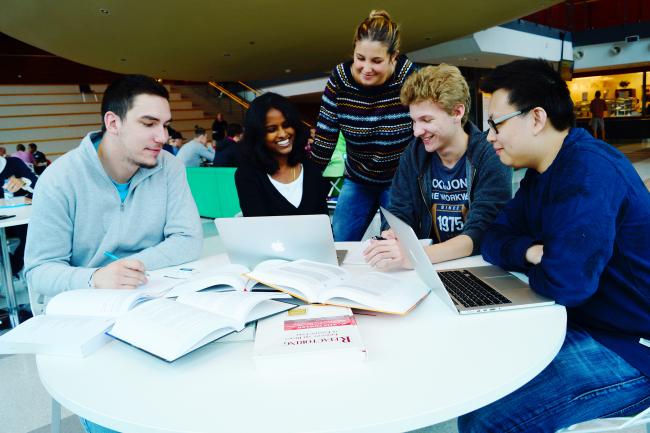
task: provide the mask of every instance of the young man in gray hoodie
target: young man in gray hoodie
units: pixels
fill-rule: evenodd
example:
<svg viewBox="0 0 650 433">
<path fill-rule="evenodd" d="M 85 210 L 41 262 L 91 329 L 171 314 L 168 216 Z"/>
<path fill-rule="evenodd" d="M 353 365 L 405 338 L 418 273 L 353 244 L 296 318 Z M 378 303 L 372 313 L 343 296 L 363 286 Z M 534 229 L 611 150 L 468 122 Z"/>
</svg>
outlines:
<svg viewBox="0 0 650 433">
<path fill-rule="evenodd" d="M 160 150 L 167 139 L 167 126 L 171 120 L 168 91 L 161 84 L 146 76 L 130 75 L 119 78 L 106 89 L 102 104 L 102 130 L 89 133 L 77 148 L 57 159 L 42 175 L 35 191 L 25 253 L 26 275 L 35 309 L 45 306 L 51 297 L 63 291 L 84 288 L 108 288 L 133 289 L 146 282 L 145 271 L 198 259 L 202 245 L 202 232 L 197 209 L 186 180 L 185 167 L 170 154 Z"/>
<path fill-rule="evenodd" d="M 433 244 L 424 248 L 430 260 L 435 263 L 479 253 L 483 234 L 500 209 L 511 197 L 512 170 L 501 163 L 486 138 L 487 133 L 481 131 L 468 120 L 470 101 L 469 88 L 458 68 L 444 64 L 424 68 L 412 74 L 403 85 L 401 92 L 401 102 L 408 106 L 413 125 L 414 139 L 403 153 L 391 187 L 389 210 L 412 227 L 419 238 L 432 238 Z M 364 253 L 367 262 L 381 269 L 411 267 L 392 231 L 387 229 L 381 234 L 386 240 L 373 241 Z"/>
</svg>

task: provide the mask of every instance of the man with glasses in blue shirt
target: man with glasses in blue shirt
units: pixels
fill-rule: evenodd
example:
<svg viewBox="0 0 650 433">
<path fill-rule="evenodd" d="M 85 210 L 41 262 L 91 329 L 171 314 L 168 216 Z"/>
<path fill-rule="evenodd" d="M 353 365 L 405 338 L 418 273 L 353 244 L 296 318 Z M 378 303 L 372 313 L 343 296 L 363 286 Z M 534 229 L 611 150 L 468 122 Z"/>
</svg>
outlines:
<svg viewBox="0 0 650 433">
<path fill-rule="evenodd" d="M 547 62 L 540 60 L 518 60 L 495 69 L 483 82 L 481 90 L 493 94 L 489 105 L 490 129 L 488 137 L 501 161 L 508 166 L 528 169 L 515 196 L 503 209 L 485 235 L 481 251 L 486 260 L 509 270 L 527 273 L 532 289 L 567 307 L 568 321 L 565 341 L 556 358 L 536 377 L 517 391 L 492 404 L 459 418 L 459 432 L 549 432 L 595 418 L 634 415 L 650 406 L 650 349 L 645 344 L 650 335 L 650 195 L 630 162 L 613 147 L 594 138 L 583 129 L 574 128 L 573 104 L 566 84 Z"/>
</svg>

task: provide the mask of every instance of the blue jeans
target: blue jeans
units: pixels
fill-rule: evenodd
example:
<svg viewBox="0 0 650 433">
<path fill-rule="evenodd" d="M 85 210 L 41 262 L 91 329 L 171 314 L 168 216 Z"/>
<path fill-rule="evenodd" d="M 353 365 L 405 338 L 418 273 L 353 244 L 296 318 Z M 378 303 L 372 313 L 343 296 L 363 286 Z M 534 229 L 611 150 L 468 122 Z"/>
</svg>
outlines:
<svg viewBox="0 0 650 433">
<path fill-rule="evenodd" d="M 120 433 L 113 430 L 91 422 L 86 419 L 80 417 L 80 422 L 86 433 Z"/>
<path fill-rule="evenodd" d="M 522 432 L 533 433 L 550 433 L 576 423 L 598 418 L 635 415 L 650 406 L 650 379 L 631 366 L 618 355 L 596 341 L 584 329 L 569 325 L 563 347 L 553 361 L 537 376 L 528 383 L 511 394 L 487 406 L 458 418 L 458 433 L 478 432 L 485 433 L 493 432 L 506 433 Z"/>
<path fill-rule="evenodd" d="M 377 186 L 360 184 L 346 178 L 344 180 L 342 188 L 338 198 L 333 219 L 333 232 L 335 241 L 360 241 L 378 209 L 380 205 L 387 208 L 389 201 L 390 186 Z"/>
</svg>

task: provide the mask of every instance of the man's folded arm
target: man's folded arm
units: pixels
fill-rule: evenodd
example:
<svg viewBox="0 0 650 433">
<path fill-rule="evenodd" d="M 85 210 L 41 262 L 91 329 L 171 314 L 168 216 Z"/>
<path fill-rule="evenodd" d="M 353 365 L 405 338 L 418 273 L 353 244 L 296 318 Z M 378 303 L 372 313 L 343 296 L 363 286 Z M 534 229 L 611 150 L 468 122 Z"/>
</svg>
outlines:
<svg viewBox="0 0 650 433">
<path fill-rule="evenodd" d="M 528 272 L 530 265 L 525 258 L 525 253 L 528 248 L 535 243 L 535 239 L 527 234 L 526 223 L 526 215 L 524 210 L 525 202 L 523 194 L 518 191 L 514 198 L 505 205 L 494 221 L 488 228 L 483 237 L 481 245 L 481 253 L 484 259 L 489 262 L 510 271 Z"/>
<path fill-rule="evenodd" d="M 609 181 L 619 177 L 607 163 L 600 164 L 595 159 L 584 174 L 575 174 L 571 179 L 566 179 L 553 195 L 558 198 L 554 206 L 546 206 L 544 210 L 544 220 L 552 226 L 551 235 L 545 237 L 543 246 L 544 252 L 540 264 L 531 268 L 528 274 L 531 287 L 537 292 L 554 299 L 561 304 L 570 307 L 580 305 L 590 298 L 598 288 L 600 278 L 613 253 L 616 236 L 616 226 L 617 216 L 626 193 L 626 185 L 621 181 Z"/>
</svg>

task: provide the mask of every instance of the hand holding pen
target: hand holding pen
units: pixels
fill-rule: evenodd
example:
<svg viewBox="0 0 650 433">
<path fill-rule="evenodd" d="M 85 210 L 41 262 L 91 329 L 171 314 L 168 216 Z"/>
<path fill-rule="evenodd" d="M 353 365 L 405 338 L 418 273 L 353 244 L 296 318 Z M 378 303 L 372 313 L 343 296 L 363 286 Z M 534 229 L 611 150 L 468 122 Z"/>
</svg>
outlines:
<svg viewBox="0 0 650 433">
<path fill-rule="evenodd" d="M 108 251 L 103 254 L 113 261 L 107 265 L 96 270 L 92 277 L 92 286 L 96 288 L 127 289 L 134 289 L 139 286 L 147 283 L 146 273 L 144 265 L 140 260 L 130 259 L 121 259 Z"/>
<path fill-rule="evenodd" d="M 403 268 L 411 268 L 410 262 L 401 247 L 393 231 L 389 229 L 381 233 L 381 236 L 373 237 L 368 247 L 363 253 L 365 261 L 369 264 L 381 270 L 389 270 Z"/>
</svg>

